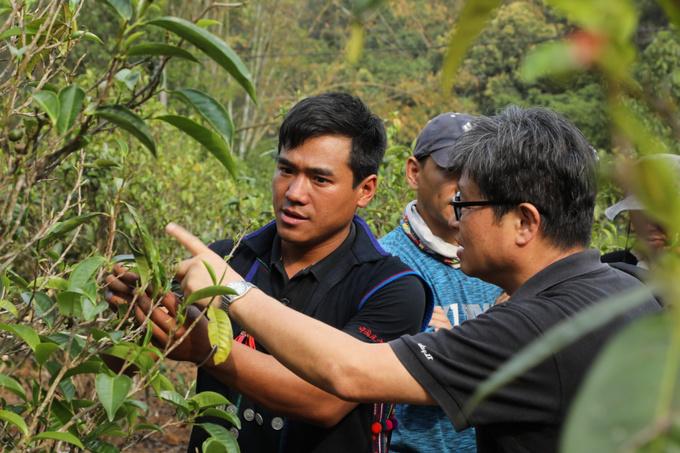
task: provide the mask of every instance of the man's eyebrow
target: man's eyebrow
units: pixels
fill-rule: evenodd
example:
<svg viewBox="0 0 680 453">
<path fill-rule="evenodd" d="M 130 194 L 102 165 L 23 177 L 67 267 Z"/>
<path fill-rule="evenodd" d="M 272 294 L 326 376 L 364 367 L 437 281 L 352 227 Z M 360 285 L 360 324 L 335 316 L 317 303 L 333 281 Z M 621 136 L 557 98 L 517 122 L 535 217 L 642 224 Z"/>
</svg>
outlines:
<svg viewBox="0 0 680 453">
<path fill-rule="evenodd" d="M 279 156 L 276 161 L 280 164 L 300 170 L 304 171 L 305 173 L 310 174 L 324 176 L 334 176 L 334 172 L 331 169 L 322 167 L 310 167 L 301 169 L 295 164 L 291 161 L 283 157 Z"/>
</svg>

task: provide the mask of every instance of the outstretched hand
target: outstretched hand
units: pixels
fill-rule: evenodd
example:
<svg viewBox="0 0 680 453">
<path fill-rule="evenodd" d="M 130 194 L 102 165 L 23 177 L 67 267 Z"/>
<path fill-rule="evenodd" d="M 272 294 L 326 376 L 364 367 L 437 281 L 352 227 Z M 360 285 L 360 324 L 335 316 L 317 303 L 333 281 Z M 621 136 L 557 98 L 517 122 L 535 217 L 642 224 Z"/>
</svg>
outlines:
<svg viewBox="0 0 680 453">
<path fill-rule="evenodd" d="M 132 313 L 139 324 L 144 325 L 147 321 L 151 323 L 152 333 L 152 342 L 161 350 L 172 348 L 168 355 L 172 360 L 196 362 L 207 356 L 211 348 L 207 334 L 207 320 L 201 315 L 201 311 L 198 307 L 190 306 L 186 308 L 184 324 L 179 325 L 177 319 L 177 311 L 180 301 L 177 295 L 170 293 L 163 295 L 159 305 L 153 307 L 153 301 L 150 296 L 150 291 L 142 292 L 138 289 L 139 276 L 120 265 L 115 265 L 112 274 L 107 276 L 108 291 L 105 296 L 110 305 L 117 307 L 124 305 L 128 306 L 132 305 Z"/>
<path fill-rule="evenodd" d="M 213 269 L 217 278 L 217 284 L 222 284 L 242 280 L 242 277 L 229 266 L 222 257 L 212 251 L 199 239 L 182 227 L 173 223 L 166 225 L 166 232 L 175 239 L 191 253 L 192 258 L 183 261 L 178 265 L 175 277 L 181 281 L 181 287 L 186 297 L 196 291 L 214 284 L 209 272 L 206 267 L 206 262 Z M 195 302 L 202 307 L 210 304 L 210 299 L 206 298 Z"/>
</svg>

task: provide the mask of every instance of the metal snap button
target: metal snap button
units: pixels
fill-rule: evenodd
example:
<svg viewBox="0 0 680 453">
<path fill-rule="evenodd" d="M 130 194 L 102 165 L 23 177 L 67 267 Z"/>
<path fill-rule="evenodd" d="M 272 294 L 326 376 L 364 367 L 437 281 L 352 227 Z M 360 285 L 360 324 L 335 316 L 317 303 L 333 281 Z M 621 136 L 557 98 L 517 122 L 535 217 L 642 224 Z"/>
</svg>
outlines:
<svg viewBox="0 0 680 453">
<path fill-rule="evenodd" d="M 280 417 L 274 417 L 271 422 L 271 427 L 276 431 L 278 431 L 282 429 L 284 425 L 284 420 Z"/>
<path fill-rule="evenodd" d="M 252 422 L 255 417 L 255 413 L 253 409 L 249 408 L 243 411 L 243 417 L 246 421 L 250 422 L 251 420 Z"/>
<path fill-rule="evenodd" d="M 262 426 L 264 421 L 262 415 L 258 413 L 256 413 L 255 416 L 255 420 L 258 425 Z"/>
</svg>

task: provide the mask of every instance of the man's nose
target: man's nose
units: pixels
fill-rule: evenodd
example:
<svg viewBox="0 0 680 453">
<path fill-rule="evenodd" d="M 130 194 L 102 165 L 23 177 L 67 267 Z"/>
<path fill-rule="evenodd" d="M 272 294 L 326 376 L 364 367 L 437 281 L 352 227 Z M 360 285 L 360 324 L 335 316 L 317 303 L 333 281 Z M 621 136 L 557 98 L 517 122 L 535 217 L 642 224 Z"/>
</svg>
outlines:
<svg viewBox="0 0 680 453">
<path fill-rule="evenodd" d="M 308 192 L 309 187 L 307 178 L 302 175 L 299 175 L 291 180 L 286 192 L 286 198 L 291 202 L 299 204 L 305 204 L 308 202 L 309 190 Z"/>
</svg>

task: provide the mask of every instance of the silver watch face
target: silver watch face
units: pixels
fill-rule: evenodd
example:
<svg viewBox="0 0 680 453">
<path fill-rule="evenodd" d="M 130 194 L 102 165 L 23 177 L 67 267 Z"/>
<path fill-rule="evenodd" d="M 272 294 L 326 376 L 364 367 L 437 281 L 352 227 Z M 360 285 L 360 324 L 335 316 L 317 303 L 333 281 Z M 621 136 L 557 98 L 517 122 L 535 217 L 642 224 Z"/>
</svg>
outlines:
<svg viewBox="0 0 680 453">
<path fill-rule="evenodd" d="M 243 295 L 249 289 L 254 286 L 252 284 L 246 281 L 235 281 L 237 282 L 232 282 L 227 285 L 226 286 L 232 289 L 236 292 L 236 294 L 231 296 L 232 297 L 238 297 Z"/>
</svg>

